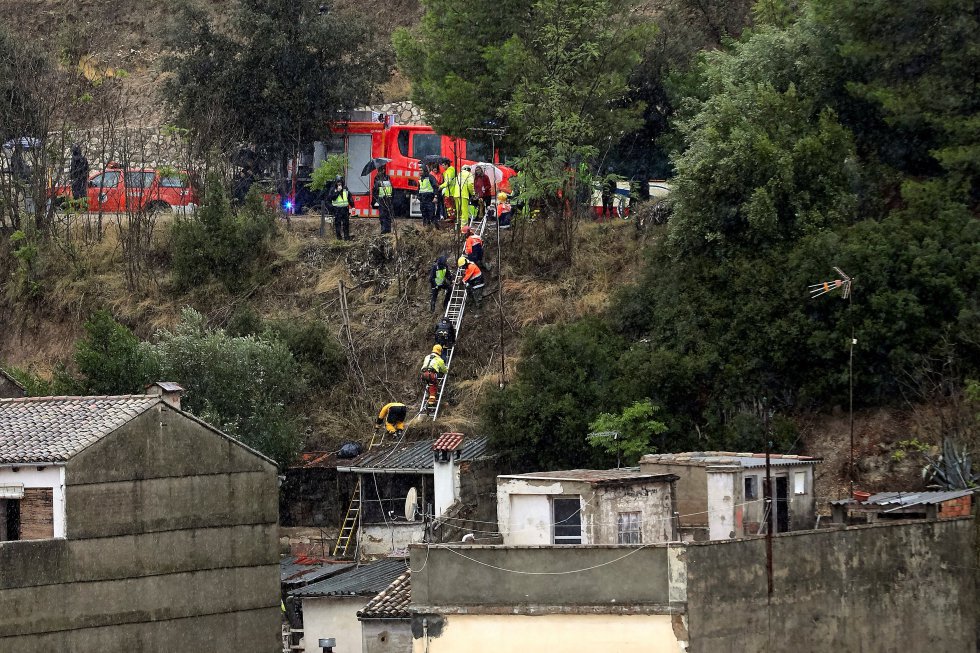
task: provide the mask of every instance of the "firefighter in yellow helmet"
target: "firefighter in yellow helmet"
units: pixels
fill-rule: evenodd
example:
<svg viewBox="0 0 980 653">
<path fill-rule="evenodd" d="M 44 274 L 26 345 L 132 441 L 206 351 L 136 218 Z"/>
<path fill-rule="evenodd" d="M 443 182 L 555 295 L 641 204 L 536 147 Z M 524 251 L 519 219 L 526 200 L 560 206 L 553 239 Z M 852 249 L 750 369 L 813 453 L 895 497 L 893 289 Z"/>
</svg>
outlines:
<svg viewBox="0 0 980 653">
<path fill-rule="evenodd" d="M 438 383 L 441 377 L 447 373 L 448 368 L 441 356 L 443 349 L 441 344 L 435 344 L 432 349 L 432 352 L 425 357 L 421 366 L 420 377 L 422 381 L 426 386 L 426 391 L 427 395 L 426 406 L 430 409 L 434 408 L 437 402 Z"/>
</svg>

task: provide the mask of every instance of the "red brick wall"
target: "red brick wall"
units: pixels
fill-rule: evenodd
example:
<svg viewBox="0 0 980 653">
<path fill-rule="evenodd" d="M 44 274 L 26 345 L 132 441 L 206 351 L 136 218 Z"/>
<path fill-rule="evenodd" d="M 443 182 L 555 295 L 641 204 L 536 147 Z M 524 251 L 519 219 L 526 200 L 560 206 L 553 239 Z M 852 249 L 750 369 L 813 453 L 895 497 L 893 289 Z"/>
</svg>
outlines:
<svg viewBox="0 0 980 653">
<path fill-rule="evenodd" d="M 951 518 L 967 516 L 971 515 L 972 507 L 972 496 L 967 496 L 946 501 L 940 504 L 939 518 Z"/>
<path fill-rule="evenodd" d="M 25 488 L 20 507 L 21 511 L 21 527 L 20 540 L 53 538 L 54 534 L 53 523 L 53 490 L 49 488 Z"/>
</svg>

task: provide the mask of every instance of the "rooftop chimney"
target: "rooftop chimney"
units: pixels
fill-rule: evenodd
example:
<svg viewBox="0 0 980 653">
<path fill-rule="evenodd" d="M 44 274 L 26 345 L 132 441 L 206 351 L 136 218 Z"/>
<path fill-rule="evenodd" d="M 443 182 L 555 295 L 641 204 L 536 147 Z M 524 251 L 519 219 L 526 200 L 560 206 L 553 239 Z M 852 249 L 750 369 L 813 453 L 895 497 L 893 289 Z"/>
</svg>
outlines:
<svg viewBox="0 0 980 653">
<path fill-rule="evenodd" d="M 156 382 L 147 386 L 146 390 L 146 394 L 153 396 L 159 396 L 167 404 L 177 409 L 181 409 L 181 396 L 184 392 L 184 388 L 178 384 L 173 382 Z"/>
<path fill-rule="evenodd" d="M 460 468 L 458 462 L 462 451 L 463 433 L 443 433 L 432 445 L 433 454 L 434 489 L 435 511 L 437 517 L 441 516 L 460 498 Z"/>
</svg>

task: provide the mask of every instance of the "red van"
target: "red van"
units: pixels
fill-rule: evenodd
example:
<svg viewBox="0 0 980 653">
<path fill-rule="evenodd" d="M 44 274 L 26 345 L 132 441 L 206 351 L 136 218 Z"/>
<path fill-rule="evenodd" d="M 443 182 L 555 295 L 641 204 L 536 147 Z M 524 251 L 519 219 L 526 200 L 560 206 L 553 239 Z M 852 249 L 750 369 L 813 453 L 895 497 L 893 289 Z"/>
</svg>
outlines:
<svg viewBox="0 0 980 653">
<path fill-rule="evenodd" d="M 150 168 L 125 169 L 111 165 L 104 171 L 91 176 L 88 182 L 88 210 L 92 212 L 107 212 L 168 211 L 174 208 L 195 209 L 200 203 L 193 176 L 186 171 L 169 172 L 165 176 L 158 170 Z M 72 198 L 70 184 L 54 188 L 53 195 L 59 198 Z"/>
</svg>

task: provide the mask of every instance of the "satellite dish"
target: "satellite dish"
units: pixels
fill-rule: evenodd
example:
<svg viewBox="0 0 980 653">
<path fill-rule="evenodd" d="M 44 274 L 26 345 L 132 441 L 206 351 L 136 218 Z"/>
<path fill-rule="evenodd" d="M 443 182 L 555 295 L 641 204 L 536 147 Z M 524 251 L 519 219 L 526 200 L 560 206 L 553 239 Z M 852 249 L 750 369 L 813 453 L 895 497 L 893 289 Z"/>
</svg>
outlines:
<svg viewBox="0 0 980 653">
<path fill-rule="evenodd" d="M 408 490 L 405 503 L 405 518 L 409 521 L 414 521 L 415 519 L 418 494 L 416 488 L 414 486 Z"/>
</svg>

